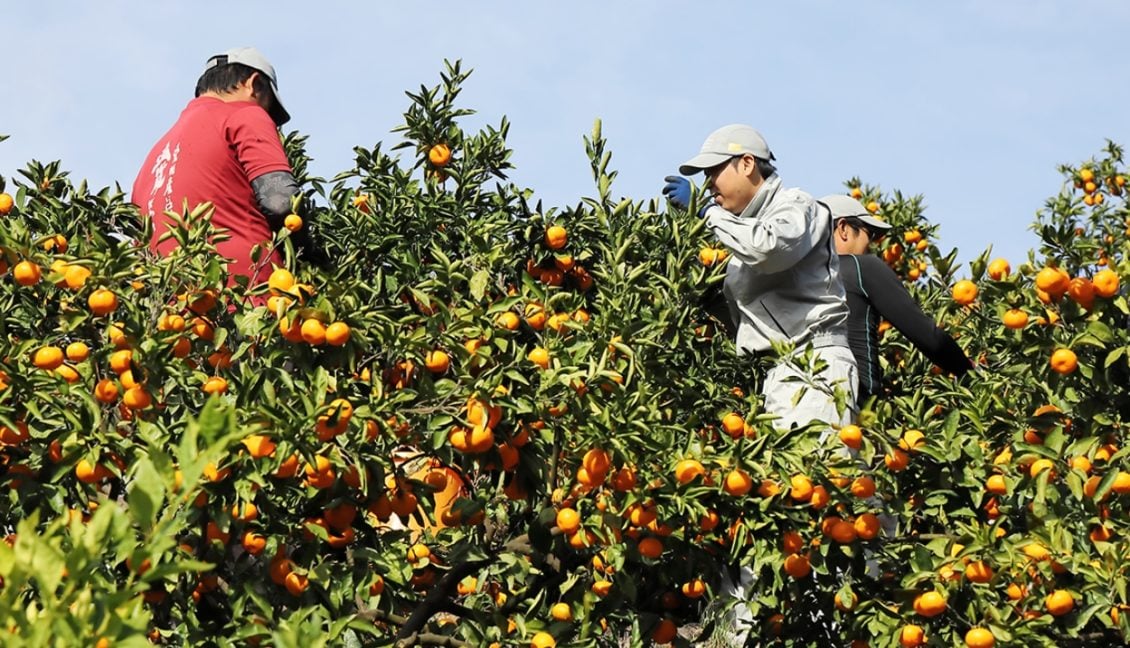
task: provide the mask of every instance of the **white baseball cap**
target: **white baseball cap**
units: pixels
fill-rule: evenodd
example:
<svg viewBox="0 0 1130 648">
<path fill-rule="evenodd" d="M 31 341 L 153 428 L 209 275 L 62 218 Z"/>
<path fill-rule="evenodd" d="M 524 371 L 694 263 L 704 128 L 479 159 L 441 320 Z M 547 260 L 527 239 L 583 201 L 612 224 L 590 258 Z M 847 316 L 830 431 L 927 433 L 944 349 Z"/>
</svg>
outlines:
<svg viewBox="0 0 1130 648">
<path fill-rule="evenodd" d="M 277 125 L 281 126 L 291 118 L 283 104 L 278 89 L 277 76 L 274 68 L 262 53 L 253 47 L 240 47 L 231 49 L 209 58 L 206 64 L 205 71 L 221 65 L 236 63 L 244 65 L 258 71 L 268 79 L 274 96 L 274 100 L 270 115 Z"/>
<path fill-rule="evenodd" d="M 836 194 L 823 197 L 819 201 L 829 208 L 835 221 L 844 218 L 854 218 L 870 227 L 880 230 L 890 229 L 891 225 L 869 212 L 858 200 L 842 194 Z"/>
<path fill-rule="evenodd" d="M 715 167 L 736 156 L 747 154 L 763 160 L 771 160 L 775 159 L 765 140 L 758 131 L 749 126 L 740 124 L 731 124 L 718 129 L 710 134 L 702 145 L 700 153 L 680 166 L 678 171 L 683 175 L 693 175 L 698 172 Z"/>
</svg>

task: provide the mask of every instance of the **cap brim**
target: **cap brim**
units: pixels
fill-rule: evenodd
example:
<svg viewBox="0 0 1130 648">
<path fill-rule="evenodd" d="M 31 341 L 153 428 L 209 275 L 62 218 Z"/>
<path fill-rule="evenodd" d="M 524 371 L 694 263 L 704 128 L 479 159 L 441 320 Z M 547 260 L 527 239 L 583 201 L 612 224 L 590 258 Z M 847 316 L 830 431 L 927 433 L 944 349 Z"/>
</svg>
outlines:
<svg viewBox="0 0 1130 648">
<path fill-rule="evenodd" d="M 885 230 L 889 229 L 893 226 L 886 222 L 869 215 L 863 215 L 859 216 L 856 216 L 857 219 L 871 227 L 878 229 Z"/>
<path fill-rule="evenodd" d="M 679 170 L 680 174 L 689 176 L 714 167 L 727 161 L 734 156 L 720 153 L 700 153 L 700 154 L 680 165 Z"/>
<path fill-rule="evenodd" d="M 281 126 L 290 120 L 290 114 L 284 107 L 275 85 L 272 82 L 271 87 L 274 100 L 269 114 L 277 126 Z"/>
</svg>

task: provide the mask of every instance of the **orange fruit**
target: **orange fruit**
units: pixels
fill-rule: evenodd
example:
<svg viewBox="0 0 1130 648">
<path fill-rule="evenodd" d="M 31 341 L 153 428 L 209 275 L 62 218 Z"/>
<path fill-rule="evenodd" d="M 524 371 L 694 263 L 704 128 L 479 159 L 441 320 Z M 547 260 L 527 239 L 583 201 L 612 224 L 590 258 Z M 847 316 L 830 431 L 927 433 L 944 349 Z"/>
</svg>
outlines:
<svg viewBox="0 0 1130 648">
<path fill-rule="evenodd" d="M 449 146 L 443 143 L 432 145 L 428 152 L 428 158 L 432 165 L 441 168 L 446 166 L 450 163 L 452 156 Z"/>
<path fill-rule="evenodd" d="M 573 617 L 572 608 L 567 603 L 559 602 L 551 606 L 550 613 L 551 616 L 554 620 L 563 622 L 572 621 Z"/>
<path fill-rule="evenodd" d="M 990 493 L 997 495 L 1004 495 L 1008 492 L 1006 479 L 1003 475 L 995 474 L 989 477 L 986 481 L 986 490 Z"/>
<path fill-rule="evenodd" d="M 1048 473 L 1049 480 L 1054 480 L 1056 474 L 1054 462 L 1048 459 L 1042 458 L 1034 461 L 1029 468 L 1029 475 L 1034 479 L 1044 472 Z"/>
<path fill-rule="evenodd" d="M 132 351 L 128 349 L 123 349 L 113 352 L 110 356 L 109 361 L 111 369 L 119 375 L 123 374 L 131 369 L 132 357 Z"/>
<path fill-rule="evenodd" d="M 234 505 L 231 510 L 232 518 L 246 522 L 256 520 L 258 516 L 258 509 L 252 502 L 245 502 L 242 506 L 238 503 Z"/>
<path fill-rule="evenodd" d="M 780 493 L 780 486 L 774 480 L 766 479 L 760 483 L 757 493 L 762 497 L 766 497 L 766 498 L 774 496 Z"/>
<path fill-rule="evenodd" d="M 90 270 L 83 266 L 75 265 L 68 265 L 64 274 L 63 280 L 67 287 L 73 290 L 77 290 L 85 285 L 86 281 L 92 274 Z"/>
<path fill-rule="evenodd" d="M 662 555 L 664 547 L 662 541 L 652 536 L 648 536 L 641 539 L 638 543 L 637 547 L 641 556 L 652 559 L 657 559 Z"/>
<path fill-rule="evenodd" d="M 881 207 L 879 203 L 875 201 L 869 201 L 866 206 L 867 211 L 874 213 L 878 213 Z"/>
<path fill-rule="evenodd" d="M 273 270 L 268 279 L 268 286 L 272 293 L 289 293 L 295 285 L 296 280 L 292 273 L 285 268 L 277 268 Z"/>
<path fill-rule="evenodd" d="M 102 403 L 113 403 L 117 398 L 119 390 L 116 384 L 113 380 L 106 378 L 99 381 L 96 385 L 94 391 L 94 395 L 97 400 Z"/>
<path fill-rule="evenodd" d="M 876 487 L 874 480 L 868 476 L 862 476 L 853 480 L 850 487 L 851 492 L 856 498 L 865 499 L 875 495 Z"/>
<path fill-rule="evenodd" d="M 308 319 L 303 321 L 300 330 L 302 340 L 311 345 L 316 346 L 326 343 L 326 330 L 324 325 L 319 320 L 313 319 Z"/>
<path fill-rule="evenodd" d="M 545 243 L 551 250 L 558 250 L 566 246 L 568 239 L 567 230 L 563 227 L 558 225 L 554 225 L 547 228 L 544 238 Z"/>
<path fill-rule="evenodd" d="M 530 303 L 526 305 L 524 313 L 527 324 L 533 329 L 537 331 L 543 330 L 548 320 L 548 315 L 542 306 L 537 303 Z"/>
<path fill-rule="evenodd" d="M 924 630 L 919 626 L 911 624 L 905 626 L 900 630 L 899 637 L 899 645 L 903 648 L 919 648 L 925 644 L 926 640 Z"/>
<path fill-rule="evenodd" d="M 450 358 L 447 353 L 441 350 L 432 350 L 427 353 L 425 357 L 425 367 L 434 374 L 444 374 L 450 367 Z"/>
<path fill-rule="evenodd" d="M 1070 280 L 1067 275 L 1057 268 L 1045 267 L 1038 272 L 1036 278 L 1036 288 L 1055 298 L 1057 298 L 1067 291 Z"/>
<path fill-rule="evenodd" d="M 266 549 L 267 539 L 263 536 L 258 534 L 253 531 L 249 530 L 242 535 L 241 544 L 245 551 L 252 555 L 257 556 L 261 554 Z"/>
<path fill-rule="evenodd" d="M 578 531 L 580 527 L 580 517 L 576 510 L 569 508 L 563 508 L 556 513 L 556 525 L 564 534 L 571 535 Z"/>
<path fill-rule="evenodd" d="M 228 384 L 226 379 L 218 376 L 212 376 L 206 380 L 202 387 L 202 391 L 207 394 L 224 394 L 227 390 Z"/>
<path fill-rule="evenodd" d="M 118 299 L 114 292 L 103 288 L 99 288 L 92 292 L 88 298 L 88 305 L 92 313 L 97 316 L 105 316 L 113 312 L 118 306 Z"/>
<path fill-rule="evenodd" d="M 4 193 L 0 193 L 0 215 L 8 215 L 14 207 L 14 200 L 12 196 L 6 192 Z"/>
<path fill-rule="evenodd" d="M 967 648 L 992 648 L 995 644 L 995 638 L 991 631 L 985 628 L 979 627 L 974 627 L 967 631 L 964 638 Z"/>
<path fill-rule="evenodd" d="M 104 466 L 100 464 L 93 464 L 86 459 L 82 459 L 75 465 L 75 473 L 76 477 L 80 482 L 89 484 L 101 481 L 111 476 L 110 471 Z"/>
<path fill-rule="evenodd" d="M 971 304 L 975 301 L 978 294 L 978 289 L 975 283 L 969 280 L 961 280 L 954 285 L 951 291 L 954 302 L 960 305 L 967 305 Z"/>
<path fill-rule="evenodd" d="M 856 425 L 848 425 L 841 428 L 838 434 L 841 441 L 846 446 L 854 450 L 860 449 L 862 445 L 862 430 Z"/>
<path fill-rule="evenodd" d="M 806 476 L 802 474 L 796 474 L 790 480 L 790 496 L 793 500 L 800 501 L 808 501 L 812 498 L 813 490 L 813 485 L 810 479 Z"/>
<path fill-rule="evenodd" d="M 1101 524 L 1093 527 L 1089 533 L 1089 537 L 1092 542 L 1107 542 L 1113 537 L 1113 533 L 1111 529 Z"/>
<path fill-rule="evenodd" d="M 325 338 L 327 343 L 333 346 L 343 346 L 349 341 L 351 334 L 351 330 L 348 324 L 338 321 L 330 324 L 326 329 Z"/>
<path fill-rule="evenodd" d="M 583 467 L 593 475 L 606 474 L 611 467 L 611 457 L 608 452 L 600 448 L 594 448 L 589 450 L 583 455 L 582 462 Z"/>
<path fill-rule="evenodd" d="M 141 386 L 134 386 L 126 390 L 122 398 L 123 404 L 130 409 L 143 409 L 149 406 L 152 400 L 148 392 Z"/>
<path fill-rule="evenodd" d="M 800 533 L 794 530 L 790 530 L 785 532 L 782 536 L 782 550 L 785 554 L 798 553 L 804 546 L 804 540 Z"/>
<path fill-rule="evenodd" d="M 947 607 L 947 602 L 945 596 L 938 592 L 934 591 L 928 591 L 919 595 L 914 599 L 913 606 L 916 613 L 922 616 L 930 618 L 937 616 L 944 612 Z"/>
<path fill-rule="evenodd" d="M 728 413 L 722 419 L 721 424 L 724 431 L 730 436 L 735 439 L 740 438 L 744 435 L 745 425 L 745 421 L 743 417 L 736 413 Z"/>
<path fill-rule="evenodd" d="M 836 592 L 833 601 L 836 608 L 841 611 L 850 611 L 854 609 L 858 602 L 858 596 L 853 592 L 849 591 L 847 597 L 843 597 L 840 592 Z"/>
<path fill-rule="evenodd" d="M 1006 596 L 1013 601 L 1018 601 L 1026 595 L 1026 587 L 1020 585 L 1016 583 L 1010 583 L 1006 589 Z"/>
<path fill-rule="evenodd" d="M 965 568 L 964 573 L 967 580 L 974 583 L 987 583 L 993 578 L 993 571 L 990 565 L 982 560 L 976 560 L 968 563 Z"/>
<path fill-rule="evenodd" d="M 610 592 L 613 585 L 609 580 L 595 580 L 590 589 L 593 593 L 600 597 L 606 597 Z"/>
<path fill-rule="evenodd" d="M 550 362 L 550 356 L 548 351 L 542 347 L 536 347 L 528 353 L 527 358 L 530 362 L 542 369 L 548 369 Z"/>
<path fill-rule="evenodd" d="M 416 543 L 409 548 L 407 554 L 407 562 L 411 565 L 415 565 L 432 556 L 429 547 L 421 543 Z"/>
<path fill-rule="evenodd" d="M 695 578 L 684 583 L 680 589 L 684 596 L 690 599 L 698 599 L 705 595 L 707 591 L 707 585 L 701 578 Z"/>
<path fill-rule="evenodd" d="M 677 481 L 681 484 L 685 484 L 689 483 L 694 479 L 705 474 L 705 469 L 701 462 L 694 459 L 686 459 L 678 461 L 674 469 L 674 473 Z"/>
<path fill-rule="evenodd" d="M 1118 494 L 1126 494 L 1130 493 L 1130 473 L 1119 471 L 1116 475 L 1114 480 L 1111 485 L 1111 490 Z"/>
<path fill-rule="evenodd" d="M 811 566 L 808 557 L 803 554 L 795 553 L 787 556 L 783 563 L 783 569 L 786 574 L 796 579 L 801 579 L 807 577 L 811 572 Z"/>
<path fill-rule="evenodd" d="M 911 452 L 916 450 L 925 444 L 925 436 L 921 431 L 914 429 L 909 429 L 902 434 L 898 443 L 899 447 L 905 451 Z"/>
<path fill-rule="evenodd" d="M 246 437 L 241 441 L 251 457 L 256 459 L 268 457 L 273 455 L 277 446 L 268 436 L 262 435 L 254 434 Z"/>
<path fill-rule="evenodd" d="M 857 517 L 853 524 L 857 536 L 863 540 L 871 540 L 877 537 L 881 529 L 881 525 L 878 516 L 872 513 L 863 513 Z"/>
<path fill-rule="evenodd" d="M 673 641 L 677 635 L 678 628 L 674 621 L 665 617 L 657 623 L 652 632 L 651 638 L 654 643 L 661 644 L 667 644 Z"/>
<path fill-rule="evenodd" d="M 556 639 L 550 634 L 544 631 L 540 631 L 535 633 L 530 642 L 530 648 L 554 648 L 556 645 Z"/>
<path fill-rule="evenodd" d="M 710 247 L 704 247 L 699 250 L 698 258 L 703 265 L 707 267 L 711 267 L 720 260 L 720 254 L 722 250 Z"/>
<path fill-rule="evenodd" d="M 1050 558 L 1050 551 L 1039 542 L 1032 542 L 1022 547 L 1021 551 L 1032 560 L 1037 562 L 1046 560 Z"/>
<path fill-rule="evenodd" d="M 845 520 L 837 520 L 832 524 L 828 535 L 832 537 L 832 539 L 841 544 L 849 544 L 853 542 L 858 538 L 858 534 L 853 523 Z"/>
<path fill-rule="evenodd" d="M 1050 359 L 1050 365 L 1053 371 L 1062 375 L 1066 375 L 1075 371 L 1078 365 L 1076 353 L 1066 348 L 1060 348 L 1053 352 Z"/>
<path fill-rule="evenodd" d="M 829 503 L 830 499 L 830 495 L 827 489 L 822 485 L 817 485 L 813 487 L 812 495 L 808 503 L 815 509 L 821 509 Z"/>
<path fill-rule="evenodd" d="M 1074 600 L 1071 594 L 1067 590 L 1057 589 L 1047 596 L 1045 600 L 1045 607 L 1049 613 L 1055 616 L 1061 616 L 1071 612 L 1074 607 Z"/>
<path fill-rule="evenodd" d="M 1107 298 L 1111 297 L 1118 293 L 1120 277 L 1115 271 L 1108 269 L 1104 269 L 1096 273 L 1092 280 L 1095 294 L 1100 297 Z"/>
<path fill-rule="evenodd" d="M 507 311 L 499 314 L 495 322 L 498 328 L 503 328 L 507 330 L 517 330 L 523 321 L 518 318 L 518 313 Z"/>
<path fill-rule="evenodd" d="M 18 284 L 22 286 L 31 286 L 37 284 L 40 280 L 42 272 L 39 266 L 33 262 L 26 260 L 21 260 L 12 270 L 13 276 Z"/>
<path fill-rule="evenodd" d="M 58 347 L 54 346 L 46 346 L 38 349 L 34 352 L 32 360 L 33 364 L 40 369 L 53 370 L 63 364 L 64 358 L 64 351 Z"/>
<path fill-rule="evenodd" d="M 293 571 L 294 563 L 284 555 L 280 553 L 273 558 L 269 564 L 269 568 L 268 572 L 271 580 L 278 585 L 284 585 L 286 577 Z"/>
<path fill-rule="evenodd" d="M 1088 309 L 1092 306 L 1095 295 L 1095 290 L 1093 285 L 1090 280 L 1085 277 L 1076 277 L 1069 282 L 1067 293 L 1070 298 L 1082 307 Z"/>
<path fill-rule="evenodd" d="M 284 581 L 286 590 L 293 596 L 300 596 L 308 587 L 308 578 L 304 575 L 292 571 L 286 575 Z"/>
<path fill-rule="evenodd" d="M 316 455 L 314 463 L 306 463 L 303 469 L 308 483 L 316 488 L 322 489 L 333 485 L 336 478 L 336 474 L 333 469 L 332 464 L 327 457 L 320 455 Z"/>
<path fill-rule="evenodd" d="M 1092 462 L 1086 457 L 1081 455 L 1072 458 L 1069 463 L 1070 467 L 1075 470 L 1078 470 L 1085 474 L 1089 474 L 1092 468 Z"/>
<path fill-rule="evenodd" d="M 752 488 L 753 481 L 746 472 L 740 469 L 734 469 L 727 474 L 724 482 L 723 489 L 728 495 L 738 496 L 747 494 Z"/>
<path fill-rule="evenodd" d="M 296 232 L 302 229 L 304 223 L 302 217 L 297 214 L 292 213 L 285 216 L 283 224 L 285 229 L 291 232 Z"/>
<path fill-rule="evenodd" d="M 371 213 L 371 208 L 369 204 L 370 198 L 368 194 L 357 194 L 351 199 L 351 204 L 360 211 L 364 213 Z"/>
<path fill-rule="evenodd" d="M 884 462 L 888 469 L 895 473 L 903 470 L 909 466 L 909 455 L 903 450 L 899 448 L 892 448 L 884 457 Z"/>
<path fill-rule="evenodd" d="M 1027 313 L 1020 309 L 1013 308 L 1006 311 L 1002 316 L 1002 321 L 1005 327 L 1012 329 L 1021 329 L 1027 324 L 1029 317 Z"/>
<path fill-rule="evenodd" d="M 1008 261 L 1002 258 L 997 258 L 990 262 L 988 266 L 987 272 L 990 278 L 998 281 L 1008 277 L 1011 271 L 1011 267 Z"/>
</svg>

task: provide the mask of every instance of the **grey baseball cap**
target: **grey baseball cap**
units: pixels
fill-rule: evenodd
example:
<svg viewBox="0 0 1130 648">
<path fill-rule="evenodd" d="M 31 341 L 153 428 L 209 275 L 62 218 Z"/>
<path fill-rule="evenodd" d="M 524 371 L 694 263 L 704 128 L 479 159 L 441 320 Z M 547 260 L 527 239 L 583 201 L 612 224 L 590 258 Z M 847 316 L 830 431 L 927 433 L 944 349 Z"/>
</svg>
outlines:
<svg viewBox="0 0 1130 648">
<path fill-rule="evenodd" d="M 290 116 L 283 104 L 278 89 L 277 75 L 273 67 L 263 54 L 253 47 L 238 47 L 210 57 L 205 65 L 205 71 L 224 64 L 240 63 L 258 71 L 268 78 L 274 97 L 273 107 L 269 112 L 276 125 L 281 126 L 289 120 Z"/>
<path fill-rule="evenodd" d="M 775 159 L 762 135 L 750 126 L 739 124 L 731 124 L 718 129 L 708 136 L 702 146 L 699 154 L 679 166 L 679 172 L 684 175 L 693 175 L 698 172 L 717 166 L 736 156 L 747 154 L 766 161 Z"/>
<path fill-rule="evenodd" d="M 891 229 L 891 225 L 869 212 L 862 203 L 855 199 L 840 193 L 823 197 L 818 201 L 829 207 L 835 221 L 844 218 L 854 218 L 875 229 L 884 230 Z"/>
</svg>

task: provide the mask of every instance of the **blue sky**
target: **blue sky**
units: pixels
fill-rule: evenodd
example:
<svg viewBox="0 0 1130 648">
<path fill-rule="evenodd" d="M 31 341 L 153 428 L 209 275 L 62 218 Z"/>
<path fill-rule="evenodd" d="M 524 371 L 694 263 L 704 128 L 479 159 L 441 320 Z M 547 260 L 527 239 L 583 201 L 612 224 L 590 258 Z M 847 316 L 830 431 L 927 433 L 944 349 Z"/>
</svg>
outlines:
<svg viewBox="0 0 1130 648">
<path fill-rule="evenodd" d="M 1122 71 L 1130 5 L 1120 0 L 895 2 L 891 1 L 759 3 L 747 2 L 448 2 L 135 2 L 104 0 L 95 2 L 19 2 L 5 8 L 5 96 L 0 102 L 0 131 L 13 137 L 0 145 L 0 174 L 10 176 L 30 159 L 62 159 L 64 168 L 100 187 L 118 182 L 128 189 L 147 150 L 189 100 L 205 58 L 232 46 L 255 44 L 275 63 L 293 128 L 308 134 L 313 173 L 328 177 L 352 165 L 352 146 L 396 141 L 390 133 L 408 104 L 403 91 L 437 83 L 444 58 L 459 59 L 475 71 L 462 94 L 462 104 L 479 112 L 464 123 L 471 128 L 510 117 L 515 183 L 534 188 L 547 205 L 568 205 L 594 192 L 581 140 L 600 117 L 620 174 L 613 193 L 641 199 L 659 196 L 663 177 L 696 152 L 706 134 L 721 124 L 743 121 L 760 129 L 775 152 L 783 181 L 818 196 L 842 190 L 842 182 L 855 174 L 872 184 L 926 196 L 928 218 L 941 225 L 940 245 L 968 260 L 989 245 L 1017 264 L 1037 242 L 1027 228 L 1034 214 L 1062 185 L 1056 166 L 1095 156 L 1107 139 L 1130 143 L 1130 90 Z"/>
</svg>

